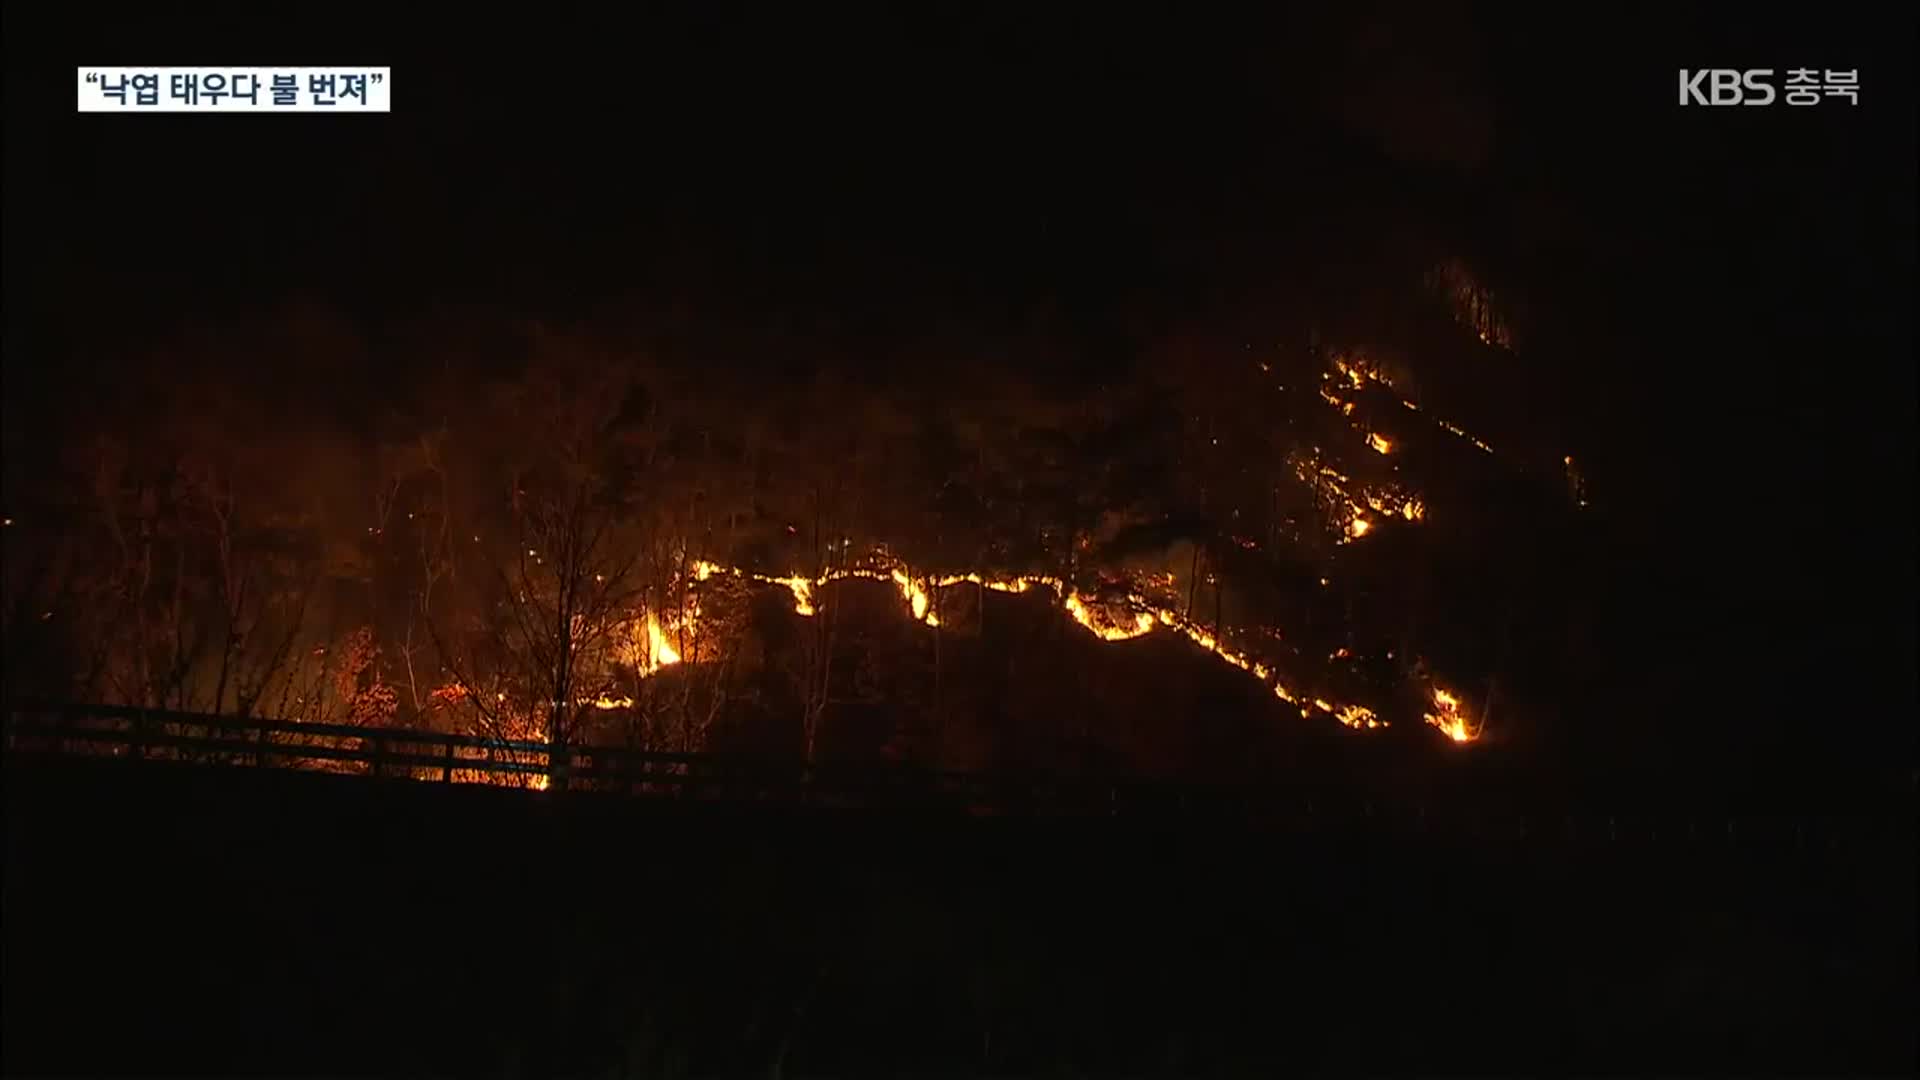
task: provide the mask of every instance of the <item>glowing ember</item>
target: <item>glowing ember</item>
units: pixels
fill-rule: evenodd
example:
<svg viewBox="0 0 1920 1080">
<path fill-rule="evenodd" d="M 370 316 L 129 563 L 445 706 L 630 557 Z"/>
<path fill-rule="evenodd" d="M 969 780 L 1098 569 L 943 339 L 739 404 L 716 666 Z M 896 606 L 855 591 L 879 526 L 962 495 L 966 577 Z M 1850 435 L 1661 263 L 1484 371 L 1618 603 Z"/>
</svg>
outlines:
<svg viewBox="0 0 1920 1080">
<path fill-rule="evenodd" d="M 1490 454 L 1494 451 L 1489 445 L 1468 433 L 1456 425 L 1440 419 L 1439 425 L 1453 434 L 1471 443 L 1483 451 Z"/>
<path fill-rule="evenodd" d="M 1354 390 L 1363 390 L 1369 381 L 1391 389 L 1393 384 L 1377 364 L 1363 357 L 1354 357 L 1350 358 L 1336 357 L 1333 361 L 1335 372 L 1349 382 Z"/>
<path fill-rule="evenodd" d="M 1356 705 L 1347 705 L 1336 712 L 1336 719 L 1345 726 L 1355 729 L 1375 729 L 1387 726 L 1387 722 L 1379 719 L 1375 713 L 1365 707 Z"/>
<path fill-rule="evenodd" d="M 1391 454 L 1394 444 L 1389 439 L 1377 433 L 1368 435 L 1368 445 L 1382 455 Z"/>
<path fill-rule="evenodd" d="M 1370 534 L 1375 523 L 1365 515 L 1367 508 L 1382 516 L 1399 516 L 1410 522 L 1424 519 L 1424 505 L 1419 499 L 1392 482 L 1365 489 L 1356 487 L 1347 475 L 1320 462 L 1318 447 L 1310 453 L 1300 452 L 1291 460 L 1297 476 L 1314 491 L 1317 503 L 1325 514 L 1328 525 L 1340 535 L 1339 543 L 1348 543 Z"/>
<path fill-rule="evenodd" d="M 1583 507 L 1588 505 L 1585 480 L 1570 454 L 1563 458 L 1570 493 L 1577 505 Z"/>
</svg>

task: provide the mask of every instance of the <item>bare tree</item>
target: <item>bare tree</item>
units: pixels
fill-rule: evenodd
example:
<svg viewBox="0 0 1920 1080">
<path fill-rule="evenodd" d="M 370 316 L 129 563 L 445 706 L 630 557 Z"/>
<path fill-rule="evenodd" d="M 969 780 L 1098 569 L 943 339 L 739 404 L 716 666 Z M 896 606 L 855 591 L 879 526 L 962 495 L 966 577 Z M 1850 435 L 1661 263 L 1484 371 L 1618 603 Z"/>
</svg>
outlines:
<svg viewBox="0 0 1920 1080">
<path fill-rule="evenodd" d="M 636 623 L 646 619 L 647 583 L 643 578 L 641 514 L 658 445 L 650 435 L 644 390 L 621 369 L 571 343 L 545 339 L 535 367 L 472 420 L 508 438 L 471 456 L 498 463 L 495 500 L 481 501 L 465 520 L 458 520 L 445 455 L 429 455 L 425 463 L 439 486 L 434 510 L 419 520 L 424 554 L 419 598 L 422 621 L 473 722 L 490 737 L 545 742 L 550 770 L 559 774 L 599 700 L 616 688 L 621 665 L 646 662 L 635 649 Z M 461 580 L 461 596 L 447 596 L 443 582 Z"/>
</svg>

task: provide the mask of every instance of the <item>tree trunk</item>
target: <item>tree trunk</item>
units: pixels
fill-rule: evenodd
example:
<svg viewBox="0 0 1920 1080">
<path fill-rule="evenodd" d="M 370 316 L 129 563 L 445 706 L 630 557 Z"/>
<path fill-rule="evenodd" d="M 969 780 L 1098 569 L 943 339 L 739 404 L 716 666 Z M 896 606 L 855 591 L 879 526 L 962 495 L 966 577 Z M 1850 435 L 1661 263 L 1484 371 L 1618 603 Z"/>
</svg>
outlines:
<svg viewBox="0 0 1920 1080">
<path fill-rule="evenodd" d="M 1213 635 L 1216 641 L 1219 641 L 1222 630 L 1223 614 L 1223 586 L 1222 575 L 1216 571 L 1212 574 L 1215 598 L 1215 610 L 1213 624 Z"/>
<path fill-rule="evenodd" d="M 1190 579 L 1189 592 L 1183 618 L 1190 619 L 1192 615 L 1197 589 L 1200 552 L 1199 546 L 1194 544 L 1190 572 Z"/>
<path fill-rule="evenodd" d="M 942 660 L 942 621 L 939 616 L 939 589 L 930 587 L 929 612 L 934 616 L 934 677 L 931 712 L 934 747 L 939 748 L 942 733 L 943 721 L 940 705 L 941 699 L 943 665 Z"/>
</svg>

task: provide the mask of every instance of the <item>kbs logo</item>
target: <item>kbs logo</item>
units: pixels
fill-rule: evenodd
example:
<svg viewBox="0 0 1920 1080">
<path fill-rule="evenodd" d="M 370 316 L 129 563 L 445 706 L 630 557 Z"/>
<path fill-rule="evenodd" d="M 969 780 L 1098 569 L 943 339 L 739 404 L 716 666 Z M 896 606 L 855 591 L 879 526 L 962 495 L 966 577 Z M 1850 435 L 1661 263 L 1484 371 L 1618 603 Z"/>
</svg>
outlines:
<svg viewBox="0 0 1920 1080">
<path fill-rule="evenodd" d="M 1767 106 L 1781 99 L 1773 83 L 1774 69 L 1680 69 L 1678 76 L 1679 105 L 1684 106 Z M 1818 105 L 1824 97 L 1845 97 L 1851 105 L 1858 105 L 1859 79 L 1858 70 L 1840 71 L 1827 70 L 1823 73 L 1812 69 L 1792 69 L 1787 74 L 1784 84 L 1786 104 L 1796 106 Z"/>
<path fill-rule="evenodd" d="M 1679 101 L 1681 105 L 1705 105 L 1720 106 L 1743 105 L 1763 106 L 1773 103 L 1777 94 L 1769 81 L 1774 69 L 1699 69 L 1695 70 L 1679 69 Z"/>
</svg>

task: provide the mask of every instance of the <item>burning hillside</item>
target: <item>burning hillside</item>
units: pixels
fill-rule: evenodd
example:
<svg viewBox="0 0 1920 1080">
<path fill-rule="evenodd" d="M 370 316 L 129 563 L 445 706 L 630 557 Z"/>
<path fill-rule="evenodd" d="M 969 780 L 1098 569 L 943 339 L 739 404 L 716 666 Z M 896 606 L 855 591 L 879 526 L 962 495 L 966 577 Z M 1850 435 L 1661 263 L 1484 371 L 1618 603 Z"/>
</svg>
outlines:
<svg viewBox="0 0 1920 1080">
<path fill-rule="evenodd" d="M 519 376 L 422 389 L 443 415 L 432 424 L 403 423 L 350 484 L 333 475 L 310 490 L 280 482 L 300 458 L 326 456 L 292 434 L 187 423 L 146 435 L 139 414 L 103 409 L 98 439 L 68 446 L 7 527 L 10 603 L 36 611 L 24 640 L 43 655 L 41 696 L 384 725 L 437 727 L 513 740 L 596 741 L 691 751 L 740 742 L 816 755 L 850 725 L 892 724 L 880 743 L 906 747 L 927 731 L 982 727 L 999 706 L 955 687 L 1005 676 L 954 666 L 965 653 L 1006 648 L 994 597 L 1018 598 L 1100 648 L 1150 641 L 1153 666 L 1185 654 L 1235 680 L 1272 729 L 1326 725 L 1364 739 L 1432 728 L 1456 744 L 1481 739 L 1487 614 L 1456 590 L 1449 565 L 1487 529 L 1469 478 L 1508 466 L 1421 389 L 1419 357 L 1365 346 L 1226 350 L 1090 394 L 1042 392 L 992 374 L 932 405 L 822 375 L 772 396 L 665 366 L 640 367 L 583 338 L 540 334 Z M 903 631 L 849 623 L 849 589 L 890 597 Z M 1546 497 L 1585 506 L 1585 481 L 1565 455 Z M 356 645 L 344 651 L 327 626 L 356 627 Z M 82 520 L 78 531 L 42 531 L 40 521 Z M 1075 737 L 1093 746 L 1097 718 Z"/>
</svg>

